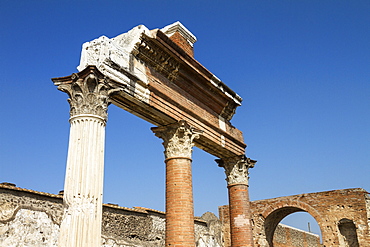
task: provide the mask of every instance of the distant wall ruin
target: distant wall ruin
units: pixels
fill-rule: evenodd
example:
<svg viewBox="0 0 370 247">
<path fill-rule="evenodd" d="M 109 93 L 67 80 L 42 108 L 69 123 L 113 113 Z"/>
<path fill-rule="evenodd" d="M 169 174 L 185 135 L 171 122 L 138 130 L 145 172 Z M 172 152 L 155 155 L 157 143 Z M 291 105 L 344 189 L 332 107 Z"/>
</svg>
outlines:
<svg viewBox="0 0 370 247">
<path fill-rule="evenodd" d="M 261 246 L 265 247 L 272 246 L 297 246 L 295 245 L 279 245 L 272 242 L 275 238 L 274 233 L 278 224 L 282 219 L 291 214 L 297 212 L 306 212 L 315 218 L 321 230 L 323 246 L 349 246 L 353 247 L 360 246 L 370 246 L 370 237 L 369 232 L 370 226 L 369 215 L 370 209 L 369 205 L 370 199 L 368 192 L 362 189 L 346 189 L 296 195 L 256 201 L 251 202 L 253 231 L 255 247 Z M 228 206 L 222 206 L 220 209 L 220 218 L 223 223 L 225 239 L 228 240 Z M 225 240 L 225 247 L 231 246 Z M 298 245 L 302 247 L 307 245 Z M 320 245 L 311 245 L 315 247 Z"/>
<path fill-rule="evenodd" d="M 370 246 L 368 233 L 369 223 L 370 200 L 367 192 L 361 189 L 348 189 L 283 197 L 251 202 L 253 218 L 253 228 L 255 247 L 262 246 L 266 247 L 270 246 L 266 238 L 266 230 L 271 229 L 271 217 L 278 219 L 292 210 L 285 211 L 293 206 L 314 215 L 315 211 L 321 218 L 318 222 L 322 232 L 324 244 L 319 243 L 320 239 L 318 235 L 279 224 L 273 231 L 273 247 L 310 246 Z M 14 246 L 19 243 L 28 246 L 57 246 L 59 232 L 63 211 L 63 204 L 62 195 L 58 195 L 33 191 L 16 187 L 10 184 L 0 184 L 0 246 Z M 103 204 L 102 247 L 121 247 L 132 246 L 139 247 L 164 246 L 165 224 L 165 213 L 151 209 L 138 207 L 128 208 L 110 204 Z M 207 212 L 201 218 L 197 217 L 195 221 L 196 247 L 230 247 L 229 223 L 228 207 L 223 205 L 220 209 L 220 220 L 212 213 Z M 311 210 L 315 208 L 306 206 L 314 202 L 317 207 L 322 209 Z M 281 215 L 277 212 L 286 212 Z"/>
<path fill-rule="evenodd" d="M 33 191 L 12 186 L 0 184 L 0 246 L 24 246 L 53 247 L 58 245 L 58 238 L 63 211 L 63 200 L 62 195 L 57 195 Z M 103 209 L 102 240 L 102 247 L 124 247 L 128 246 L 145 247 L 164 246 L 165 236 L 165 213 L 147 208 L 128 208 L 120 207 L 116 205 L 104 204 Z M 195 220 L 195 236 L 197 247 L 222 247 L 221 227 L 220 222 L 214 214 L 207 212 L 202 217 Z"/>
</svg>

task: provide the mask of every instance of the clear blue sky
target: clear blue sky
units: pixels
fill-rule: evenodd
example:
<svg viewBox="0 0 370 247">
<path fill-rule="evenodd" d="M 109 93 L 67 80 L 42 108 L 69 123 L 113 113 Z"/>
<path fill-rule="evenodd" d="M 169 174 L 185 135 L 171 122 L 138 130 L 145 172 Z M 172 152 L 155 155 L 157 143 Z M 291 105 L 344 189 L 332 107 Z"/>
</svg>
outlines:
<svg viewBox="0 0 370 247">
<path fill-rule="evenodd" d="M 195 48 L 195 58 L 245 99 L 232 121 L 233 125 L 243 131 L 247 147 L 247 156 L 259 161 L 250 172 L 250 198 L 254 200 L 297 194 L 329 190 L 360 187 L 370 191 L 370 113 L 370 1 L 316 1 L 71 1 L 14 1 L 0 0 L 0 86 L 1 117 L 0 126 L 0 181 L 14 182 L 20 187 L 52 193 L 63 189 L 69 130 L 67 95 L 57 90 L 49 78 L 66 76 L 76 72 L 82 44 L 103 35 L 114 37 L 142 23 L 150 29 L 160 28 L 179 20 L 198 38 Z M 162 142 L 149 130 L 152 125 L 112 105 L 109 109 L 106 143 L 105 184 L 104 201 L 128 207 L 142 206 L 164 211 L 164 160 Z M 194 198 L 196 216 L 210 210 L 217 214 L 217 207 L 228 203 L 224 171 L 214 162 L 215 157 L 195 148 L 193 159 Z"/>
</svg>

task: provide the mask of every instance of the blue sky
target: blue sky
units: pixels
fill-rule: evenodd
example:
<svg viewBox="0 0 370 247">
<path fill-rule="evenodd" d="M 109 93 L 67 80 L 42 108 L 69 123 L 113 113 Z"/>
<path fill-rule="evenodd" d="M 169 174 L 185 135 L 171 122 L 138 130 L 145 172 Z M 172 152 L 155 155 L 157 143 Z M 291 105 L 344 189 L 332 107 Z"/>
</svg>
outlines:
<svg viewBox="0 0 370 247">
<path fill-rule="evenodd" d="M 103 35 L 114 37 L 144 23 L 149 29 L 160 28 L 179 20 L 198 38 L 194 48 L 196 59 L 245 99 L 232 120 L 233 125 L 243 131 L 249 157 L 258 160 L 256 167 L 250 170 L 250 198 L 255 200 L 320 191 L 359 187 L 370 191 L 370 157 L 369 153 L 370 131 L 370 1 L 140 1 L 14 1 L 0 0 L 0 37 L 1 53 L 0 60 L 1 90 L 0 181 L 14 182 L 20 187 L 52 193 L 63 189 L 69 130 L 67 95 L 57 90 L 50 78 L 66 76 L 77 71 L 82 44 Z M 164 211 L 164 160 L 162 143 L 150 130 L 151 124 L 111 105 L 107 123 L 104 202 L 113 202 L 125 207 L 142 206 Z M 227 204 L 227 192 L 224 172 L 214 161 L 215 157 L 195 148 L 193 158 L 194 201 L 196 216 L 208 211 L 216 213 L 219 205 Z"/>
</svg>

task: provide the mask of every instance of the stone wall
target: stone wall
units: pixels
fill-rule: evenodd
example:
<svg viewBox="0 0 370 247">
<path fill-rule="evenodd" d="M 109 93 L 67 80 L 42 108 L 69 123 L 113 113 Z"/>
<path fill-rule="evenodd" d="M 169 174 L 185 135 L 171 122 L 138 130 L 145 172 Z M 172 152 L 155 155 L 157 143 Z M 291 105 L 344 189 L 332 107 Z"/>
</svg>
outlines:
<svg viewBox="0 0 370 247">
<path fill-rule="evenodd" d="M 319 235 L 304 231 L 285 225 L 281 224 L 279 224 L 276 228 L 273 239 L 274 247 L 317 247 L 322 246 L 320 243 L 320 237 Z"/>
<path fill-rule="evenodd" d="M 62 195 L 57 195 L 39 192 L 20 188 L 7 184 L 0 184 L 0 246 L 41 246 L 50 247 L 57 246 L 60 225 L 63 212 L 63 202 Z M 145 208 L 126 208 L 115 205 L 105 204 L 103 208 L 102 243 L 102 247 L 152 247 L 164 246 L 165 214 L 162 212 Z M 201 217 L 195 220 L 195 233 L 197 247 L 218 247 L 222 246 L 222 234 L 220 222 L 214 214 L 207 212 Z"/>
<path fill-rule="evenodd" d="M 275 247 L 300 246 L 304 247 L 313 246 L 322 246 L 319 242 L 319 236 L 281 225 L 277 225 L 284 216 L 297 211 L 306 211 L 316 218 L 322 231 L 324 246 L 370 246 L 369 238 L 370 198 L 367 192 L 361 189 L 348 189 L 269 199 L 251 202 L 252 218 L 255 247 L 261 246 L 268 247 L 269 243 L 266 238 L 266 229 L 274 227 L 272 233 Z M 57 246 L 59 232 L 63 211 L 63 200 L 62 195 L 49 194 L 20 188 L 10 184 L 0 184 L 0 246 Z M 105 204 L 103 208 L 102 247 L 145 247 L 164 246 L 165 214 L 159 211 L 140 207 L 132 208 L 127 208 L 109 204 Z M 195 220 L 195 237 L 197 247 L 213 247 L 230 246 L 230 239 L 228 206 L 221 206 L 220 211 L 220 220 L 213 214 L 208 212 Z"/>
</svg>

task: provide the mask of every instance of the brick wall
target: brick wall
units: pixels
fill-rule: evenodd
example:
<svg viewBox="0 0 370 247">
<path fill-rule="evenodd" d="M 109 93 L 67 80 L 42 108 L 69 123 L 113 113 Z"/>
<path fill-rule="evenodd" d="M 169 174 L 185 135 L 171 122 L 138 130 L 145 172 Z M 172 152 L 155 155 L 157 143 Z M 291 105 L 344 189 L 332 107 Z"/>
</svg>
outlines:
<svg viewBox="0 0 370 247">
<path fill-rule="evenodd" d="M 369 193 L 362 189 L 345 189 L 343 190 L 338 190 L 289 196 L 250 202 L 251 206 L 253 225 L 253 231 L 255 246 L 267 246 L 272 245 L 273 237 L 274 232 L 280 221 L 288 215 L 297 212 L 307 212 L 315 218 L 321 230 L 323 242 L 323 246 L 370 246 L 369 225 L 369 221 L 368 217 L 369 213 Z M 227 214 L 228 206 L 222 206 L 220 209 L 220 220 L 226 225 L 228 218 L 224 217 Z M 295 232 L 295 236 L 301 236 L 300 244 L 304 244 L 304 236 L 300 233 Z M 223 229 L 226 231 L 223 235 L 227 236 L 227 229 Z M 285 236 L 294 236 L 286 233 Z"/>
<path fill-rule="evenodd" d="M 178 32 L 176 32 L 169 38 L 180 47 L 189 55 L 192 57 L 194 57 L 193 47 L 189 44 L 189 42 Z"/>
</svg>

